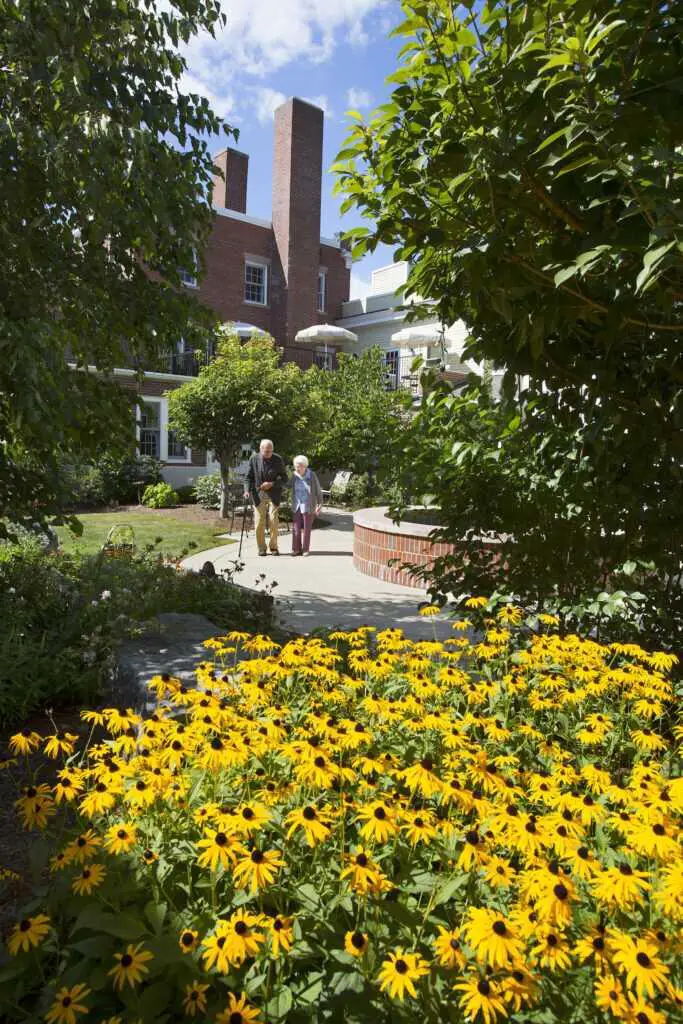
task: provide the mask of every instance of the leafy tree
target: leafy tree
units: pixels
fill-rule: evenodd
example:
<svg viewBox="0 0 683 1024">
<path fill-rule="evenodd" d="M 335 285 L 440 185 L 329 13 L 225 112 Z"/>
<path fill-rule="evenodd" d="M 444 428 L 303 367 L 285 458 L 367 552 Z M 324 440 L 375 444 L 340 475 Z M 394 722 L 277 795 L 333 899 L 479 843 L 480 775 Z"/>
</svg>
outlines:
<svg viewBox="0 0 683 1024">
<path fill-rule="evenodd" d="M 200 371 L 198 378 L 168 393 L 170 424 L 184 442 L 193 447 L 212 450 L 220 466 L 222 488 L 220 516 L 226 517 L 229 474 L 244 443 L 256 444 L 262 436 L 272 437 L 279 453 L 288 459 L 296 447 L 306 447 L 317 418 L 315 393 L 311 386 L 315 378 L 311 371 L 305 373 L 293 363 L 280 364 L 281 353 L 271 338 L 259 336 L 244 343 L 226 327 L 217 329 L 216 358 Z"/>
<path fill-rule="evenodd" d="M 403 393 L 388 390 L 386 384 L 386 368 L 380 349 L 373 348 L 358 355 L 340 353 L 337 368 L 334 372 L 324 372 L 319 375 L 317 385 L 323 411 L 313 445 L 312 453 L 317 465 L 334 470 L 347 469 L 360 474 L 391 468 L 388 453 L 406 418 L 405 411 L 410 402 Z"/>
<path fill-rule="evenodd" d="M 191 270 L 211 226 L 210 193 L 213 170 L 207 140 L 223 127 L 202 96 L 182 94 L 178 85 L 186 65 L 176 48 L 202 29 L 211 32 L 224 21 L 218 0 L 171 0 L 163 6 L 129 0 L 0 0 L 0 403 L 0 515 L 35 519 L 59 502 L 58 467 L 64 451 L 87 458 L 118 437 L 123 449 L 130 435 L 131 409 L 122 390 L 86 371 L 93 365 L 105 374 L 117 365 L 143 366 L 174 345 L 180 335 L 198 339 L 209 314 L 180 286 L 180 268 Z"/>
<path fill-rule="evenodd" d="M 418 423 L 438 461 L 430 480 L 453 515 L 445 529 L 453 540 L 479 528 L 535 536 L 544 557 L 544 586 L 582 588 L 592 558 L 596 580 L 626 559 L 657 562 L 660 600 L 673 602 L 680 589 L 683 483 L 681 299 L 682 281 L 680 116 L 683 7 L 674 3 L 644 3 L 640 0 L 550 0 L 537 4 L 514 0 L 458 5 L 447 0 L 403 0 L 407 21 L 396 31 L 407 37 L 391 98 L 365 125 L 359 117 L 337 162 L 345 209 L 358 208 L 374 225 L 354 231 L 356 256 L 382 242 L 398 245 L 397 256 L 412 263 L 407 291 L 434 301 L 444 323 L 463 317 L 471 331 L 465 356 L 507 369 L 501 414 L 508 425 L 489 424 L 486 446 L 491 462 L 459 431 L 459 406 L 437 388 Z M 507 566 L 529 557 L 532 541 L 510 548 Z M 526 382 L 522 416 L 513 401 L 520 377 Z M 414 434 L 412 460 L 424 466 L 422 440 Z M 481 488 L 475 502 L 475 483 L 461 471 L 465 465 Z M 461 488 L 453 493 L 453 472 Z"/>
</svg>

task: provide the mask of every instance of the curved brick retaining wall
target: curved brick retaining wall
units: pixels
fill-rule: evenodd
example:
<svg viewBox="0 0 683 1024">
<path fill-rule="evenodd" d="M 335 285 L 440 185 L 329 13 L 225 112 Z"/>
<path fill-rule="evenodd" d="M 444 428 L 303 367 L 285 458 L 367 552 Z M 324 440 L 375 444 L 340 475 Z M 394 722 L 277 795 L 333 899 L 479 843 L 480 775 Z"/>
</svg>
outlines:
<svg viewBox="0 0 683 1024">
<path fill-rule="evenodd" d="M 353 561 L 354 567 L 364 574 L 390 582 L 418 588 L 422 585 L 409 571 L 401 571 L 397 566 L 389 566 L 390 559 L 398 559 L 400 563 L 409 562 L 417 566 L 428 564 L 436 557 L 453 551 L 455 546 L 445 543 L 434 543 L 428 538 L 434 526 L 417 523 L 403 523 L 397 526 L 387 515 L 388 507 L 364 508 L 354 513 L 354 530 Z"/>
</svg>

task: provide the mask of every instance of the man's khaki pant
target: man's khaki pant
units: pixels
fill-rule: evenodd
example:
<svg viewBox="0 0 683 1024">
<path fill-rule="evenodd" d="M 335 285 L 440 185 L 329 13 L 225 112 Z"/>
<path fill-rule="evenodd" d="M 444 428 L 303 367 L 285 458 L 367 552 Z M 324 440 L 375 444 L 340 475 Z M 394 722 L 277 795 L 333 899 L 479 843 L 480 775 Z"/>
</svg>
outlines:
<svg viewBox="0 0 683 1024">
<path fill-rule="evenodd" d="M 264 494 L 256 508 L 257 517 L 256 526 L 256 537 L 258 549 L 261 553 L 266 550 L 266 520 L 268 513 L 268 508 L 270 505 L 270 552 L 278 550 L 279 506 L 273 503 L 272 499 Z"/>
</svg>

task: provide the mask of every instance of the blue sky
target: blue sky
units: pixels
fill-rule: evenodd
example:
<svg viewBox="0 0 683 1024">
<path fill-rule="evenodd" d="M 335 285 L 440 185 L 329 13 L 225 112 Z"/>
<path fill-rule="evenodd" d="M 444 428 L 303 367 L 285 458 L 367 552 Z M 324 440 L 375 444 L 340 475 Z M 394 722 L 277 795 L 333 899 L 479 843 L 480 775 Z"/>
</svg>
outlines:
<svg viewBox="0 0 683 1024">
<path fill-rule="evenodd" d="M 325 130 L 321 233 L 327 236 L 360 222 L 357 214 L 347 214 L 343 221 L 339 215 L 340 199 L 332 194 L 334 179 L 328 170 L 344 140 L 348 124 L 345 112 L 352 107 L 367 115 L 374 106 L 387 100 L 391 90 L 385 79 L 396 67 L 401 40 L 387 38 L 391 30 L 402 19 L 399 0 L 222 0 L 228 24 L 215 41 L 205 34 L 194 39 L 184 52 L 189 68 L 182 84 L 184 91 L 200 92 L 209 99 L 215 111 L 241 131 L 236 147 L 249 154 L 248 214 L 269 219 L 271 214 L 273 111 L 286 97 L 297 95 L 316 103 L 325 110 Z M 392 249 L 385 246 L 353 267 L 352 275 L 352 297 L 367 293 L 372 269 L 392 261 Z"/>
</svg>

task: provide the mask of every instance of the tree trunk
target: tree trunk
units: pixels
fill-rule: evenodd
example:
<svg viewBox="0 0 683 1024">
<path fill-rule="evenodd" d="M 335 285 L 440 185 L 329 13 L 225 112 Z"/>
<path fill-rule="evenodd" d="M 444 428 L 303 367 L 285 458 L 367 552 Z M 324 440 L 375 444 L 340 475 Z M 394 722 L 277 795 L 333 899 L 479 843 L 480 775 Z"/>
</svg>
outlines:
<svg viewBox="0 0 683 1024">
<path fill-rule="evenodd" d="M 226 519 L 229 514 L 229 493 L 230 473 L 229 462 L 225 455 L 221 455 L 219 460 L 221 481 L 221 492 L 220 517 Z"/>
</svg>

